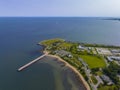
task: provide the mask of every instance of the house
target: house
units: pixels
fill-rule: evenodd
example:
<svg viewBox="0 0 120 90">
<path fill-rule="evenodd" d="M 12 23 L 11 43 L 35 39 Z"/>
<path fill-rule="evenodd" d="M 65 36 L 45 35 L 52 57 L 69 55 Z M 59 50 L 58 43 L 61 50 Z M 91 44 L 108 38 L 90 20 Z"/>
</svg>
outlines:
<svg viewBox="0 0 120 90">
<path fill-rule="evenodd" d="M 105 48 L 96 48 L 96 49 L 98 53 L 98 54 L 103 55 L 112 55 L 111 51 L 109 49 Z"/>
<path fill-rule="evenodd" d="M 111 52 L 114 53 L 120 53 L 120 50 L 116 49 L 112 49 Z"/>
<path fill-rule="evenodd" d="M 113 60 L 110 56 L 107 56 L 107 60 L 110 62 L 114 61 Z"/>
<path fill-rule="evenodd" d="M 116 55 L 120 55 L 120 49 L 112 49 L 111 52 L 112 54 Z"/>
<path fill-rule="evenodd" d="M 83 50 L 85 50 L 85 47 L 84 47 L 80 45 L 79 44 L 78 49 Z"/>
<path fill-rule="evenodd" d="M 70 53 L 68 56 L 68 57 L 72 58 L 73 57 Z"/>
<path fill-rule="evenodd" d="M 62 57 L 66 56 L 71 57 L 72 57 L 71 53 L 64 50 L 56 50 L 55 53 L 56 54 Z"/>
<path fill-rule="evenodd" d="M 102 75 L 100 76 L 103 81 L 107 83 L 107 85 L 112 85 L 113 83 L 111 79 L 107 76 L 106 75 Z"/>
<path fill-rule="evenodd" d="M 114 60 L 120 61 L 120 56 L 112 56 L 110 57 Z"/>
</svg>

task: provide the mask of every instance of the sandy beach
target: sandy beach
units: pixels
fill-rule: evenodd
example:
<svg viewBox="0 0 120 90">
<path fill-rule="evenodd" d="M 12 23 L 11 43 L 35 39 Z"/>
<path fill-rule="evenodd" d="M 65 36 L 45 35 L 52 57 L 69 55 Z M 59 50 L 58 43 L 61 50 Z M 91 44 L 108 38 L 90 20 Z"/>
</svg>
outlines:
<svg viewBox="0 0 120 90">
<path fill-rule="evenodd" d="M 60 61 L 65 63 L 65 65 L 72 69 L 79 77 L 79 78 L 82 82 L 86 88 L 86 90 L 90 90 L 90 88 L 88 84 L 85 80 L 83 76 L 75 69 L 77 68 L 75 68 L 69 64 L 69 63 L 62 59 L 58 56 L 49 54 L 49 52 L 47 51 L 45 51 L 43 52 L 48 54 L 45 56 L 49 56 L 55 58 L 56 58 Z"/>
</svg>

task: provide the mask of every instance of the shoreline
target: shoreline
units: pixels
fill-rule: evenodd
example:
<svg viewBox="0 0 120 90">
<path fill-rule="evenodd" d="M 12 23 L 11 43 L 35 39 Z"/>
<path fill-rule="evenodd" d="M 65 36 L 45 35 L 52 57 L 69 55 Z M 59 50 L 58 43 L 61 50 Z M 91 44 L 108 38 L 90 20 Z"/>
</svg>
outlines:
<svg viewBox="0 0 120 90">
<path fill-rule="evenodd" d="M 84 78 L 78 71 L 77 69 L 76 71 L 76 68 L 72 66 L 67 62 L 58 56 L 49 54 L 49 52 L 45 50 L 46 51 L 42 51 L 46 54 L 47 52 L 47 55 L 45 55 L 51 57 L 56 58 L 60 61 L 65 63 L 65 66 L 67 66 L 74 71 L 74 73 L 78 75 L 79 77 L 79 78 L 83 84 L 86 89 L 87 90 L 91 90 L 89 84 L 88 86 L 87 80 L 86 82 Z"/>
</svg>

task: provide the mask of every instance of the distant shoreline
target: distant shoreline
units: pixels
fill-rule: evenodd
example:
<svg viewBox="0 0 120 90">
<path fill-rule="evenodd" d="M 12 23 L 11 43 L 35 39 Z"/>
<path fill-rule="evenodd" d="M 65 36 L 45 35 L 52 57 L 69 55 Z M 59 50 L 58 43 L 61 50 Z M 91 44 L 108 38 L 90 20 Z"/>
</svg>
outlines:
<svg viewBox="0 0 120 90">
<path fill-rule="evenodd" d="M 114 45 L 110 44 L 105 44 L 93 43 L 81 42 L 75 41 L 71 41 L 63 39 L 60 39 L 66 41 L 66 42 L 77 43 L 78 43 L 87 47 L 96 47 L 100 48 L 98 47 L 109 48 L 120 48 L 120 45 L 116 45 L 112 44 Z M 43 47 L 43 48 L 47 47 L 45 46 L 40 43 L 36 44 L 39 45 Z M 42 40 L 45 41 L 47 40 Z"/>
<path fill-rule="evenodd" d="M 66 67 L 67 66 L 74 71 L 74 73 L 78 75 L 79 76 L 79 80 L 82 81 L 83 84 L 86 89 L 87 90 L 91 90 L 89 85 L 88 84 L 85 80 L 83 76 L 76 70 L 77 69 L 72 66 L 67 62 L 58 56 L 56 55 L 47 54 L 49 55 L 45 55 L 51 57 L 56 58 L 60 61 L 64 63 L 65 63 Z M 43 50 L 44 54 L 46 53 L 50 53 L 49 52 L 45 50 L 44 52 Z"/>
</svg>

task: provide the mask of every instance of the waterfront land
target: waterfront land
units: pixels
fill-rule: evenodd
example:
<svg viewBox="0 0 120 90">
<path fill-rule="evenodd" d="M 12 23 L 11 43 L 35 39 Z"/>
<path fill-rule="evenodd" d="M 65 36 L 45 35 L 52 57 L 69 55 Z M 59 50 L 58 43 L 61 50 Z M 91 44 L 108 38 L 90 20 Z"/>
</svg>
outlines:
<svg viewBox="0 0 120 90">
<path fill-rule="evenodd" d="M 45 46 L 45 48 L 44 53 L 49 52 L 49 56 L 57 58 L 61 61 L 63 62 L 72 69 L 75 73 L 79 75 L 79 80 L 80 78 L 86 88 L 88 90 L 92 89 L 93 90 L 119 90 L 120 88 L 120 50 L 119 46 L 100 45 L 96 44 L 87 44 L 76 42 L 67 41 L 62 39 L 56 38 L 58 39 L 52 39 L 43 41 L 38 44 Z"/>
</svg>

